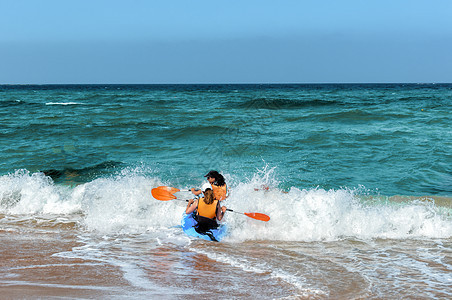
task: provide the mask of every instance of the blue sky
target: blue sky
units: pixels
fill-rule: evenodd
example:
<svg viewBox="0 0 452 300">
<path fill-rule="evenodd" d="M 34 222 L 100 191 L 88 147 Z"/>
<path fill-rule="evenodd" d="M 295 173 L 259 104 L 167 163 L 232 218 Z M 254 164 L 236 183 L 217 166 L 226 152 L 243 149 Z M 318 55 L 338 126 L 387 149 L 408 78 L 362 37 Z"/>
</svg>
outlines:
<svg viewBox="0 0 452 300">
<path fill-rule="evenodd" d="M 0 83 L 12 84 L 81 83 L 319 83 L 342 82 L 452 82 L 452 0 L 432 0 L 328 1 L 245 0 L 214 1 L 181 0 L 151 1 L 136 0 L 122 1 L 86 0 L 70 1 L 0 0 Z"/>
</svg>

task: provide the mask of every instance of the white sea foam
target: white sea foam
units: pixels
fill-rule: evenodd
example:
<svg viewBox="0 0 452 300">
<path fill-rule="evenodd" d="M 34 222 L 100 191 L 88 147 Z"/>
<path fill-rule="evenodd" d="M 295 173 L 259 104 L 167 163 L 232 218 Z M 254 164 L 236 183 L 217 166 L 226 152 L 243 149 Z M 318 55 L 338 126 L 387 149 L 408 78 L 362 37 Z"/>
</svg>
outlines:
<svg viewBox="0 0 452 300">
<path fill-rule="evenodd" d="M 278 189 L 276 180 L 269 175 L 271 170 L 255 175 L 250 181 L 234 183 L 234 178 L 228 178 L 228 182 L 232 182 L 229 197 L 223 204 L 237 212 L 260 212 L 270 216 L 271 220 L 267 222 L 256 220 L 242 214 L 227 212 L 225 219 L 229 227 L 227 241 L 261 240 L 304 241 L 331 241 L 346 238 L 368 239 L 383 238 L 397 239 L 414 238 L 452 238 L 452 224 L 450 215 L 430 202 L 413 201 L 405 203 L 375 202 L 370 203 L 362 200 L 357 191 L 346 189 L 329 190 L 319 189 L 299 189 L 295 187 L 286 192 Z M 87 230 L 109 233 L 136 233 L 165 231 L 174 234 L 169 228 L 178 227 L 186 204 L 181 201 L 160 201 L 153 199 L 149 192 L 151 188 L 166 184 L 157 178 L 150 178 L 133 170 L 125 170 L 116 176 L 100 178 L 73 188 L 53 184 L 51 179 L 40 173 L 33 173 L 23 170 L 0 177 L 0 214 L 27 214 L 31 216 L 46 214 L 60 215 L 77 213 L 83 216 L 80 221 Z"/>
<path fill-rule="evenodd" d="M 74 191 L 73 197 L 82 204 L 82 208 L 86 215 L 85 222 L 89 229 L 107 232 L 139 233 L 154 228 L 168 228 L 180 224 L 180 219 L 183 212 L 183 207 L 177 206 L 175 201 L 164 203 L 151 198 L 150 189 L 163 184 L 158 179 L 150 179 L 140 175 L 126 172 L 114 178 L 100 178 L 86 184 L 78 186 Z"/>
<path fill-rule="evenodd" d="M 266 263 L 261 260 L 250 262 L 249 257 L 243 257 L 227 254 L 223 254 L 213 251 L 208 251 L 193 247 L 189 250 L 206 256 L 210 259 L 214 260 L 222 264 L 226 264 L 240 269 L 244 271 L 259 274 L 264 274 L 268 273 L 272 278 L 278 279 L 286 282 L 297 288 L 304 295 L 308 296 L 314 294 L 326 295 L 327 293 L 318 289 L 307 288 L 308 285 L 303 277 L 298 275 L 292 274 L 284 270 L 282 270 Z"/>
<path fill-rule="evenodd" d="M 143 267 L 143 258 L 132 254 L 133 252 L 127 249 L 127 241 L 118 241 L 114 239 L 105 238 L 104 241 L 92 238 L 88 236 L 79 236 L 79 242 L 85 245 L 72 248 L 72 250 L 53 254 L 53 256 L 68 258 L 73 258 L 85 260 L 91 265 L 94 264 L 89 261 L 96 261 L 101 263 L 115 266 L 121 269 L 124 279 L 134 286 L 144 290 L 153 291 L 160 293 L 167 294 L 175 293 L 182 294 L 184 290 L 174 289 L 170 289 L 152 282 L 148 277 Z M 118 251 L 117 247 L 124 249 Z"/>
<path fill-rule="evenodd" d="M 0 177 L 0 212 L 11 214 L 69 214 L 79 212 L 82 206 L 71 197 L 69 188 L 54 185 L 52 180 L 41 173 L 31 173 L 25 170 L 19 170 L 14 173 L 6 175 Z"/>
<path fill-rule="evenodd" d="M 452 224 L 449 217 L 441 213 L 437 207 L 430 203 L 415 202 L 400 204 L 380 203 L 366 204 L 361 201 L 354 191 L 345 189 L 335 190 L 325 190 L 321 189 L 303 190 L 292 188 L 287 194 L 280 191 L 250 191 L 244 186 L 236 190 L 230 197 L 230 203 L 239 209 L 266 213 L 271 216 L 271 220 L 264 224 L 230 215 L 228 221 L 232 223 L 231 238 L 236 240 L 257 239 L 308 241 L 333 240 L 350 237 L 362 239 L 383 238 L 447 238 L 452 236 Z"/>
<path fill-rule="evenodd" d="M 4 287 L 9 286 L 23 286 L 42 287 L 53 288 L 64 289 L 87 290 L 94 290 L 105 291 L 120 292 L 121 290 L 120 288 L 108 286 L 104 286 L 82 285 L 78 285 L 59 284 L 36 282 L 32 281 L 10 280 L 0 280 L 0 284 Z"/>
</svg>

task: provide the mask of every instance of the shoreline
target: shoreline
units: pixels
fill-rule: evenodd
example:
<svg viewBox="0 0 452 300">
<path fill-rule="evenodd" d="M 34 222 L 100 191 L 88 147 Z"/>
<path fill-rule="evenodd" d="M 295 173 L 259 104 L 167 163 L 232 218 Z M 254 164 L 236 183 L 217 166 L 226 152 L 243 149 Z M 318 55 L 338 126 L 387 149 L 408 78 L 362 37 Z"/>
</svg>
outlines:
<svg viewBox="0 0 452 300">
<path fill-rule="evenodd" d="M 2 266 L 0 276 L 0 294 L 6 299 L 52 297 L 97 298 L 120 293 L 130 285 L 123 278 L 122 274 L 118 267 L 84 259 L 73 259 L 61 257 L 55 254 L 72 250 L 82 244 L 76 240 L 76 233 L 69 233 L 65 231 L 48 232 L 44 233 L 36 232 L 10 232 L 1 231 L 0 236 L 0 251 L 2 258 Z"/>
</svg>

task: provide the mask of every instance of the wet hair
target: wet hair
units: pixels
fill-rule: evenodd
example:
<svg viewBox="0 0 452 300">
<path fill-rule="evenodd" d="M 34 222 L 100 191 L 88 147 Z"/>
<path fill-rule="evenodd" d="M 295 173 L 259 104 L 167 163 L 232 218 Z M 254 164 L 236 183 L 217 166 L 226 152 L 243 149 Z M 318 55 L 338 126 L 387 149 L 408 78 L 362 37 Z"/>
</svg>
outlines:
<svg viewBox="0 0 452 300">
<path fill-rule="evenodd" d="M 225 183 L 225 178 L 218 172 L 213 170 L 208 173 L 209 177 L 213 177 L 215 180 L 214 184 L 218 186 L 223 186 L 227 183 Z"/>
<path fill-rule="evenodd" d="M 203 202 L 204 200 L 205 204 L 209 205 L 213 203 L 214 201 L 214 195 L 212 189 L 206 189 L 204 192 L 204 197 Z"/>
</svg>

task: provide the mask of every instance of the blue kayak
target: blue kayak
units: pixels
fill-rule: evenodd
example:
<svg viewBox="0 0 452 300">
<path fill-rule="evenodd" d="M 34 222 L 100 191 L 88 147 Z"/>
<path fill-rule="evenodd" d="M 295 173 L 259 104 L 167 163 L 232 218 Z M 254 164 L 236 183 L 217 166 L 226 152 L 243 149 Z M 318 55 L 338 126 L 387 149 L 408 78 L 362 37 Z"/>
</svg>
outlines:
<svg viewBox="0 0 452 300">
<path fill-rule="evenodd" d="M 189 236 L 195 237 L 203 239 L 210 241 L 215 241 L 219 242 L 226 235 L 227 231 L 227 226 L 224 224 L 219 225 L 217 228 L 208 230 L 208 231 L 200 233 L 201 232 L 196 231 L 195 226 L 197 225 L 197 221 L 193 217 L 193 213 L 189 214 L 184 214 L 182 220 L 181 224 L 184 232 Z"/>
</svg>

